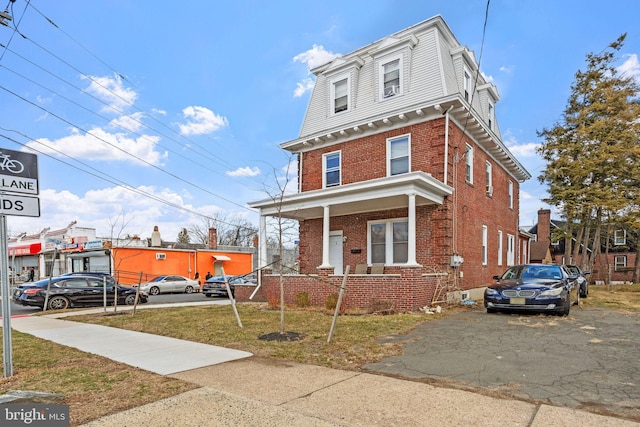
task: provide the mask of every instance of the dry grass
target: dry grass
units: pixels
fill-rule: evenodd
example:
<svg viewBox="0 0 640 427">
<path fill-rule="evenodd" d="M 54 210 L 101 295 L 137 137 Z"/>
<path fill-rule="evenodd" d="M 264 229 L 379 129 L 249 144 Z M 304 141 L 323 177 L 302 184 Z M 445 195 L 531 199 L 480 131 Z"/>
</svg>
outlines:
<svg viewBox="0 0 640 427">
<path fill-rule="evenodd" d="M 155 401 L 196 388 L 193 384 L 170 378 L 157 375 L 97 356 L 37 338 L 16 331 L 12 331 L 12 342 L 13 376 L 0 379 L 0 394 L 12 390 L 25 390 L 59 394 L 65 396 L 63 403 L 69 405 L 71 425 L 79 425 L 108 414 L 114 413 Z"/>
<path fill-rule="evenodd" d="M 285 313 L 285 331 L 301 333 L 301 341 L 259 341 L 258 336 L 280 331 L 280 311 L 269 309 L 265 304 L 238 304 L 238 311 L 244 327 L 239 328 L 230 306 L 183 307 L 137 311 L 136 315 L 108 315 L 74 316 L 74 320 L 123 328 L 248 351 L 260 357 L 300 362 L 342 369 L 357 369 L 365 363 L 377 361 L 384 357 L 401 353 L 404 335 L 420 323 L 439 319 L 465 308 L 445 309 L 442 314 L 429 316 L 419 313 L 409 313 L 386 316 L 366 315 L 343 315 L 338 319 L 331 343 L 326 343 L 332 320 L 332 313 L 319 309 L 288 309 Z M 0 394 L 9 390 L 28 390 L 63 394 L 70 407 L 71 425 L 78 425 L 103 416 L 171 396 L 195 388 L 192 384 L 154 374 L 14 331 L 13 336 L 14 376 L 0 380 Z M 608 307 L 636 311 L 640 309 L 640 285 L 616 285 L 609 290 L 604 286 L 591 286 L 588 298 L 580 302 L 589 306 Z"/>
<path fill-rule="evenodd" d="M 581 304 L 592 306 L 614 308 L 633 310 L 640 310 L 640 284 L 635 284 L 631 285 L 617 285 L 607 286 L 601 285 L 597 286 L 591 285 L 589 288 L 589 294 L 587 298 L 580 300 Z"/>
<path fill-rule="evenodd" d="M 75 320 L 161 335 L 251 352 L 256 356 L 294 361 L 342 369 L 352 369 L 373 360 L 378 360 L 390 354 L 397 354 L 401 349 L 401 344 L 397 342 L 382 344 L 377 339 L 391 335 L 404 334 L 422 322 L 443 317 L 440 315 L 427 318 L 424 314 L 410 313 L 387 316 L 365 315 L 344 315 L 339 318 L 330 343 L 327 342 L 333 315 L 327 311 L 313 308 L 286 310 L 285 315 L 285 332 L 298 332 L 302 337 L 299 341 L 291 342 L 268 341 L 257 339 L 261 335 L 280 331 L 280 311 L 267 308 L 267 304 L 241 303 L 236 306 L 244 328 L 239 328 L 230 306 L 179 307 L 161 310 L 141 310 L 134 316 L 109 316 L 99 315 L 74 317 Z"/>
</svg>

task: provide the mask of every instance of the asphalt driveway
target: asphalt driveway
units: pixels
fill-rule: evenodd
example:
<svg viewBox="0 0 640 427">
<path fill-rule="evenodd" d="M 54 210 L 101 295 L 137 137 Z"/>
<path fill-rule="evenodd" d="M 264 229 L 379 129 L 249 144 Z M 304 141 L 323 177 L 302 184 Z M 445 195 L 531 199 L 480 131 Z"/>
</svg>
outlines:
<svg viewBox="0 0 640 427">
<path fill-rule="evenodd" d="M 640 312 L 586 307 L 573 307 L 568 317 L 527 314 L 487 314 L 482 306 L 475 306 L 465 311 L 446 318 L 422 324 L 408 335 L 387 337 L 389 341 L 405 341 L 404 355 L 386 358 L 378 363 L 364 365 L 365 370 L 410 379 L 469 389 L 482 388 L 484 393 L 581 409 L 640 421 Z"/>
</svg>

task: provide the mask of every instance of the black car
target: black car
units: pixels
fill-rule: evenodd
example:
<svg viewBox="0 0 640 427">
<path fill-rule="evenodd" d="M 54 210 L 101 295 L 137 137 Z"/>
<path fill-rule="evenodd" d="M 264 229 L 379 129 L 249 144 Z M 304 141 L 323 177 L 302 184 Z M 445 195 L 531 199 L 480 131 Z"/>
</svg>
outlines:
<svg viewBox="0 0 640 427">
<path fill-rule="evenodd" d="M 575 278 L 563 266 L 557 265 L 535 264 L 511 266 L 502 276 L 495 276 L 496 283 L 486 288 L 484 296 L 484 305 L 488 313 L 500 311 L 524 310 L 529 311 L 549 312 L 564 315 L 569 315 L 571 304 L 571 291 L 575 284 Z"/>
<path fill-rule="evenodd" d="M 224 276 L 213 276 L 205 281 L 202 288 L 202 292 L 206 297 L 221 296 L 226 297 L 228 296 L 224 278 Z M 249 283 L 243 276 L 227 276 L 227 278 L 232 296 L 235 296 L 235 285 L 240 284 Z"/>
<path fill-rule="evenodd" d="M 47 290 L 49 287 L 49 296 L 47 302 L 47 309 L 65 309 L 70 307 L 87 306 L 102 306 L 104 301 L 104 279 L 95 275 L 81 276 L 80 274 L 54 277 L 23 285 L 18 286 L 14 292 L 12 297 L 15 303 L 28 306 L 44 307 Z M 118 304 L 125 305 L 134 305 L 137 289 L 117 286 Z M 113 303 L 115 285 L 107 283 L 106 292 L 108 305 Z M 145 303 L 149 300 L 146 293 L 140 291 L 138 303 Z"/>
<path fill-rule="evenodd" d="M 576 282 L 578 287 L 578 291 L 581 298 L 587 298 L 588 294 L 588 281 L 586 277 L 591 272 L 582 271 L 580 267 L 576 265 L 565 265 L 566 269 L 576 278 Z"/>
</svg>

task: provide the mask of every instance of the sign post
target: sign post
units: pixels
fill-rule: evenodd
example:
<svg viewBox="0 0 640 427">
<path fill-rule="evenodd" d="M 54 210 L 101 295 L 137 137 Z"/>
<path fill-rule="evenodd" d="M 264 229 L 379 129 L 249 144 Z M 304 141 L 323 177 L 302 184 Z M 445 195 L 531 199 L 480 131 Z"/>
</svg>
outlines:
<svg viewBox="0 0 640 427">
<path fill-rule="evenodd" d="M 39 195 L 37 156 L 33 154 L 10 150 L 0 148 L 0 281 L 0 293 L 2 312 L 3 356 L 4 378 L 13 376 L 12 357 L 11 314 L 11 299 L 8 269 L 9 271 L 8 244 L 7 215 L 40 217 L 39 197 L 22 196 L 22 194 Z"/>
</svg>

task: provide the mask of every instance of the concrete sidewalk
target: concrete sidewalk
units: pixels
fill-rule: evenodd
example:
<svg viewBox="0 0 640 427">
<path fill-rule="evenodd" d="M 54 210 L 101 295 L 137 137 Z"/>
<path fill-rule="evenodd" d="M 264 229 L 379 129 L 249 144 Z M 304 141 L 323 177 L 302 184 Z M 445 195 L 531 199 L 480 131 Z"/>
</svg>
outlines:
<svg viewBox="0 0 640 427">
<path fill-rule="evenodd" d="M 606 417 L 579 410 L 534 404 L 516 400 L 504 400 L 460 390 L 441 388 L 421 383 L 354 371 L 345 371 L 295 363 L 253 358 L 250 353 L 170 338 L 59 319 L 66 314 L 59 313 L 53 315 L 12 318 L 12 327 L 17 330 L 143 369 L 198 384 L 201 388 L 91 422 L 86 426 L 282 426 L 432 426 L 503 426 L 636 426 L 640 424 L 612 417 Z"/>
</svg>

